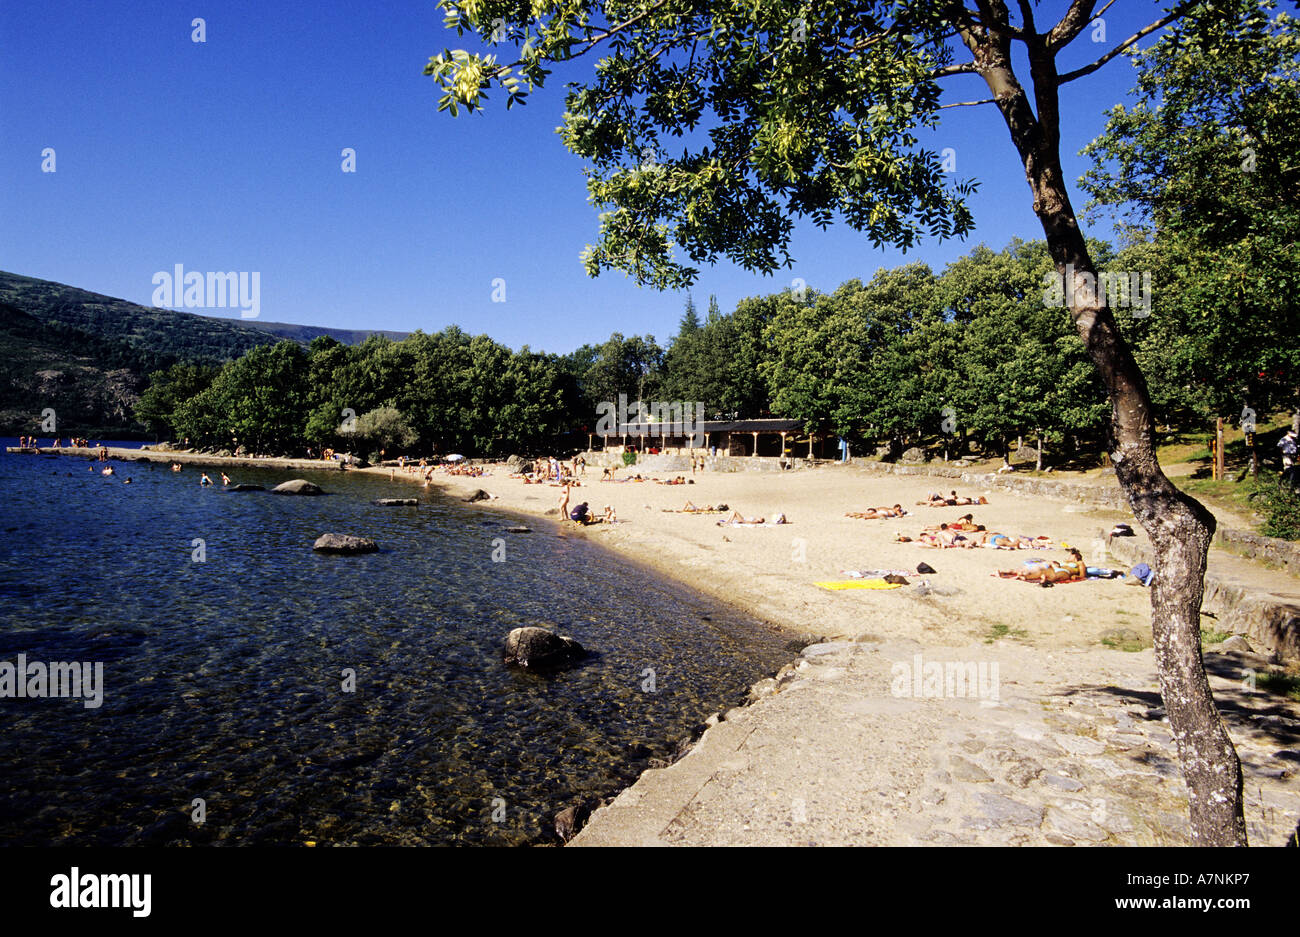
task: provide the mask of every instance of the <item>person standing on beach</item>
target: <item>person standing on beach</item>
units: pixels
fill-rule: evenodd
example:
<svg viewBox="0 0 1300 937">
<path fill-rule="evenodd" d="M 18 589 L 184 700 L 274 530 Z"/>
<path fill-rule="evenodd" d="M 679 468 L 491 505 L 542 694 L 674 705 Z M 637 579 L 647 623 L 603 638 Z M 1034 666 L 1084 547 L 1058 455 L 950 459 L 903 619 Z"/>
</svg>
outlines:
<svg viewBox="0 0 1300 937">
<path fill-rule="evenodd" d="M 568 508 L 570 496 L 570 486 L 565 485 L 562 490 L 562 494 L 559 503 L 560 516 L 562 520 L 568 518 L 569 512 Z"/>
</svg>

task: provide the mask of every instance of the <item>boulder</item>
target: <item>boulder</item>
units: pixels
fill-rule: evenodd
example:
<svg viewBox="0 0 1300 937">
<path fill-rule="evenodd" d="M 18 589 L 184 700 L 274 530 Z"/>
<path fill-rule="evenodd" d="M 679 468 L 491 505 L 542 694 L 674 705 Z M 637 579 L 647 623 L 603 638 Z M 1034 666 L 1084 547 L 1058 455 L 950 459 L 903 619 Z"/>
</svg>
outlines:
<svg viewBox="0 0 1300 937">
<path fill-rule="evenodd" d="M 418 499 L 412 498 L 382 498 L 373 500 L 372 504 L 383 506 L 418 506 Z"/>
<path fill-rule="evenodd" d="M 327 533 L 320 536 L 313 545 L 313 550 L 320 552 L 343 554 L 348 555 L 375 552 L 379 550 L 375 541 L 365 538 L 350 535 Z"/>
<path fill-rule="evenodd" d="M 516 471 L 519 467 L 527 464 L 523 458 L 512 453 L 505 461 L 507 466 Z"/>
<path fill-rule="evenodd" d="M 511 526 L 504 529 L 508 532 L 513 533 L 532 533 L 531 529 L 525 526 Z"/>
<path fill-rule="evenodd" d="M 324 494 L 323 490 L 318 486 L 303 479 L 294 479 L 275 486 L 270 492 L 281 495 L 295 495 L 312 496 Z"/>
<path fill-rule="evenodd" d="M 903 452 L 901 458 L 901 462 L 924 462 L 926 459 L 924 451 L 917 447 L 911 447 Z"/>
<path fill-rule="evenodd" d="M 557 813 L 554 820 L 555 831 L 561 840 L 567 843 L 580 829 L 590 815 L 590 808 L 585 804 L 581 803 L 566 808 Z"/>
<path fill-rule="evenodd" d="M 225 488 L 229 492 L 266 491 L 263 486 L 256 484 L 250 484 L 242 483 Z"/>
<path fill-rule="evenodd" d="M 574 662 L 586 656 L 587 652 L 576 640 L 541 627 L 527 626 L 513 629 L 506 638 L 504 649 L 505 663 L 531 670 L 548 670 Z"/>
<path fill-rule="evenodd" d="M 482 489 L 476 489 L 466 497 L 463 500 L 470 503 L 489 500 L 491 496 L 487 492 Z"/>
</svg>

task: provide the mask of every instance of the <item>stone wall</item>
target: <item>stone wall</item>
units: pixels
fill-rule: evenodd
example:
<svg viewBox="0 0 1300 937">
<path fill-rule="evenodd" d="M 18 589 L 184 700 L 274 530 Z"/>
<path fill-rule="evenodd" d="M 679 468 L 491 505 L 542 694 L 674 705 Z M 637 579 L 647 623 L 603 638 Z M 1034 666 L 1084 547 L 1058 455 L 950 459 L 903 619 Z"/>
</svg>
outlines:
<svg viewBox="0 0 1300 937">
<path fill-rule="evenodd" d="M 1205 589 L 1202 607 L 1216 616 L 1217 630 L 1246 636 L 1254 648 L 1264 653 L 1275 653 L 1284 660 L 1300 660 L 1300 605 L 1255 586 L 1237 581 L 1209 570 L 1205 577 Z M 1151 547 L 1144 538 L 1113 538 L 1107 549 L 1129 567 L 1142 561 L 1154 567 Z M 1099 531 L 1099 536 L 1104 537 L 1106 531 Z M 1229 531 L 1236 535 L 1244 532 Z"/>
<path fill-rule="evenodd" d="M 1047 497 L 1128 512 L 1129 508 L 1126 496 L 1118 486 L 1086 485 L 1054 480 L 1046 477 L 1028 477 L 1007 473 L 970 472 L 965 467 L 949 463 L 932 463 L 916 465 L 855 461 L 853 466 L 872 472 L 911 476 L 933 476 L 953 480 L 953 488 L 958 483 L 984 489 L 997 488 L 1028 496 Z"/>
<path fill-rule="evenodd" d="M 1221 529 L 1216 533 L 1215 542 L 1232 552 L 1279 566 L 1293 575 L 1300 576 L 1300 542 L 1292 542 L 1235 529 Z"/>
</svg>

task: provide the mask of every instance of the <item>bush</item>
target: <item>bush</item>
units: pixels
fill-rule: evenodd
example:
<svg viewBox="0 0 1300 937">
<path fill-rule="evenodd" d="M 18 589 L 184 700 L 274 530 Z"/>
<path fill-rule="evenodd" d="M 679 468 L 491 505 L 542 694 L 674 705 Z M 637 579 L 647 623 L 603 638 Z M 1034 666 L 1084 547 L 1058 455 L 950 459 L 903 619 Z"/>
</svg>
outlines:
<svg viewBox="0 0 1300 937">
<path fill-rule="evenodd" d="M 627 451 L 622 454 L 622 459 L 624 466 L 630 466 L 636 463 L 637 455 L 634 451 Z"/>
<path fill-rule="evenodd" d="M 1279 481 L 1275 483 L 1261 482 L 1258 488 L 1257 499 L 1266 518 L 1260 530 L 1264 535 L 1287 540 L 1300 540 L 1300 498 L 1294 491 Z"/>
</svg>

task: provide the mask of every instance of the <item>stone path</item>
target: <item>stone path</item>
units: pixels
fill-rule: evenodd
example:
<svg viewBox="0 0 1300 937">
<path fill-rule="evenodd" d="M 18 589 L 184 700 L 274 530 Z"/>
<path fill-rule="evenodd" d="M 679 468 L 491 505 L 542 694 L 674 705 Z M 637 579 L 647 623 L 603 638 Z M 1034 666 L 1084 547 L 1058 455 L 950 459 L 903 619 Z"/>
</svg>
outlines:
<svg viewBox="0 0 1300 937">
<path fill-rule="evenodd" d="M 1187 794 L 1160 701 L 1151 653 L 1108 655 L 1120 659 L 1122 674 L 1095 673 L 1095 651 L 1045 653 L 1006 642 L 962 648 L 927 648 L 910 641 L 814 644 L 776 678 L 755 685 L 756 705 L 731 710 L 680 762 L 651 772 L 594 815 L 572 844 L 717 845 L 1188 845 Z M 1242 685 L 1238 672 L 1262 661 L 1248 653 L 1207 654 L 1217 698 L 1243 763 L 1249 835 L 1255 845 L 1283 845 L 1300 822 L 1300 720 L 1295 706 Z M 963 673 L 977 675 L 974 687 L 953 679 L 948 688 L 934 678 L 933 664 L 960 663 Z"/>
</svg>

